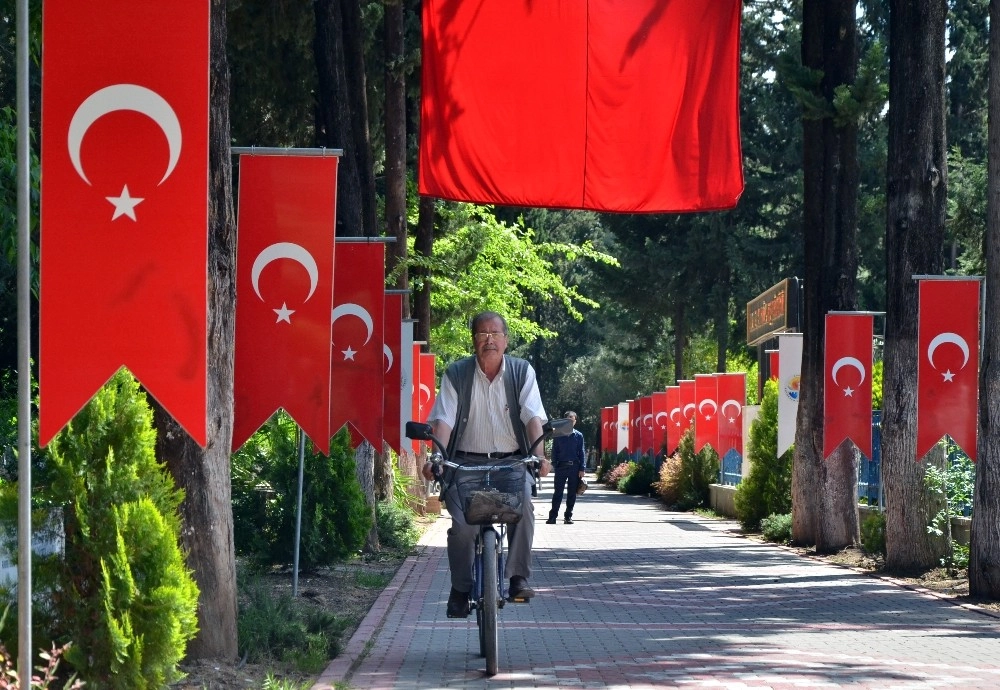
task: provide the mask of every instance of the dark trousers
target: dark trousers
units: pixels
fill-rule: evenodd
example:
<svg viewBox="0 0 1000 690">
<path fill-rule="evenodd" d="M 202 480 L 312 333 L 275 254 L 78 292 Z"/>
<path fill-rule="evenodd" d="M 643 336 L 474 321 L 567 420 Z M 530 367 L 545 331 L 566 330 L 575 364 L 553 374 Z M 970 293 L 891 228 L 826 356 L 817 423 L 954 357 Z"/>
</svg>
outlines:
<svg viewBox="0 0 1000 690">
<path fill-rule="evenodd" d="M 575 463 L 565 467 L 554 467 L 554 490 L 549 518 L 554 520 L 558 515 L 564 492 L 567 490 L 565 518 L 568 519 L 572 518 L 573 511 L 576 500 L 579 483 L 579 471 Z"/>
</svg>

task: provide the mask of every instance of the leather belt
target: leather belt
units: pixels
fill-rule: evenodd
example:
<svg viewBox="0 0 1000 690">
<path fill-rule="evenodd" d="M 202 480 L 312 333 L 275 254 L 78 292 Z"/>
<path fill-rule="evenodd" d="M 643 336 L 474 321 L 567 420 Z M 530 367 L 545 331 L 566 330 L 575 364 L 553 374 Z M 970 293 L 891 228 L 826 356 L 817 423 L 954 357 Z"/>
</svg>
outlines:
<svg viewBox="0 0 1000 690">
<path fill-rule="evenodd" d="M 491 460 L 502 459 L 514 456 L 518 454 L 517 451 L 509 452 L 473 453 L 475 452 L 457 451 L 456 454 L 466 457 L 477 459 L 482 459 Z"/>
</svg>

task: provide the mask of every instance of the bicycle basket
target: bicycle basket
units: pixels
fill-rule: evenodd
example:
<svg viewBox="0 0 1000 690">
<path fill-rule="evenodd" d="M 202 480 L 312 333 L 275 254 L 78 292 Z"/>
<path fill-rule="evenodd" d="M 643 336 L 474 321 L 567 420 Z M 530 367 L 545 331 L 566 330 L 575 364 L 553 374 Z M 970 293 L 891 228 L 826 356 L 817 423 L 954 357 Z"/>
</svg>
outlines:
<svg viewBox="0 0 1000 690">
<path fill-rule="evenodd" d="M 500 523 L 511 524 L 516 523 L 521 519 L 525 490 L 525 472 L 523 462 L 519 460 L 495 462 L 480 466 L 463 466 L 455 478 L 460 503 L 463 507 L 466 522 L 471 525 L 494 524 Z"/>
</svg>

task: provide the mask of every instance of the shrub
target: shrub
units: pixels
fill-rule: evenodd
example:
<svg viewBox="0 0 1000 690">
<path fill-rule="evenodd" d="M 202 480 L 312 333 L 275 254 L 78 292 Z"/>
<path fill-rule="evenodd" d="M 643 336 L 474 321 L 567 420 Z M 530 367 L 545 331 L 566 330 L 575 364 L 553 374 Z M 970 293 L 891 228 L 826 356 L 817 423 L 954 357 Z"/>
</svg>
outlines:
<svg viewBox="0 0 1000 690">
<path fill-rule="evenodd" d="M 679 500 L 682 468 L 682 460 L 679 452 L 665 458 L 660 467 L 659 474 L 659 480 L 653 483 L 652 487 L 666 506 L 671 508 L 676 506 Z"/>
<path fill-rule="evenodd" d="M 601 463 L 596 475 L 596 481 L 606 483 L 607 474 L 618 465 L 629 461 L 629 455 L 622 451 L 618 453 L 604 453 L 602 457 Z"/>
<path fill-rule="evenodd" d="M 162 464 L 155 459 L 151 409 L 137 382 L 121 369 L 50 444 L 53 483 L 43 490 L 54 505 L 63 507 L 66 552 L 49 562 L 55 579 L 48 584 L 50 598 L 59 623 L 73 643 L 64 656 L 89 686 L 107 688 L 158 688 L 178 678 L 177 664 L 184 656 L 187 643 L 195 634 L 198 590 L 179 546 L 180 522 L 178 509 L 183 497 Z"/>
<path fill-rule="evenodd" d="M 860 528 L 862 549 L 867 553 L 871 555 L 879 555 L 884 556 L 886 553 L 886 521 L 884 513 L 880 512 L 871 512 L 863 521 Z"/>
<path fill-rule="evenodd" d="M 692 430 L 688 430 L 682 437 L 679 446 L 678 453 L 681 459 L 681 469 L 679 485 L 679 498 L 677 504 L 678 510 L 688 510 L 705 506 L 709 503 L 710 484 L 716 480 L 719 470 L 719 461 L 717 453 L 708 445 L 696 454 L 694 450 L 694 439 Z"/>
<path fill-rule="evenodd" d="M 605 485 L 609 488 L 617 489 L 620 481 L 634 471 L 636 463 L 629 461 L 619 464 L 609 471 L 604 479 Z"/>
<path fill-rule="evenodd" d="M 791 451 L 786 452 L 781 458 L 777 457 L 777 403 L 778 387 L 774 380 L 765 383 L 760 413 L 751 426 L 748 452 L 750 471 L 737 487 L 734 502 L 738 520 L 745 531 L 758 531 L 762 520 L 766 515 L 790 513 L 791 509 Z"/>
<path fill-rule="evenodd" d="M 786 514 L 772 514 L 761 520 L 761 531 L 765 539 L 772 542 L 785 543 L 791 541 L 792 521 L 792 516 L 790 512 Z"/>
<path fill-rule="evenodd" d="M 234 523 L 234 539 L 237 553 L 257 560 L 262 564 L 288 564 L 293 560 L 298 482 L 298 427 L 286 414 L 279 412 L 233 456 L 232 475 Z M 304 460 L 299 564 L 301 569 L 308 570 L 347 558 L 360 550 L 371 526 L 371 512 L 356 476 L 354 454 L 347 429 L 343 428 L 332 438 L 329 458 L 318 452 L 308 443 Z"/>
<path fill-rule="evenodd" d="M 401 506 L 391 501 L 381 501 L 376 504 L 376 517 L 378 534 L 380 545 L 385 548 L 408 551 L 414 547 L 419 538 L 419 532 L 415 526 L 413 513 L 406 505 Z"/>
<path fill-rule="evenodd" d="M 656 478 L 656 471 L 652 462 L 649 458 L 644 458 L 639 462 L 634 464 L 632 471 L 620 479 L 617 486 L 618 490 L 626 494 L 633 495 L 648 495 L 652 489 L 652 484 Z"/>
</svg>

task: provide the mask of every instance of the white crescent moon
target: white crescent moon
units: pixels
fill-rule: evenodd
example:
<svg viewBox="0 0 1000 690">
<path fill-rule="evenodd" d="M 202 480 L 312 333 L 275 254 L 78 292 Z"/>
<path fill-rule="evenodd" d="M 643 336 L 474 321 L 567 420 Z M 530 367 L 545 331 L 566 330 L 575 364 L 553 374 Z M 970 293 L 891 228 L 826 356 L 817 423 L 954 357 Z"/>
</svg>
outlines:
<svg viewBox="0 0 1000 690">
<path fill-rule="evenodd" d="M 959 347 L 963 353 L 964 359 L 961 369 L 968 363 L 970 351 L 966 340 L 956 333 L 948 332 L 939 334 L 933 338 L 928 347 L 927 354 L 928 359 L 933 368 L 937 368 L 933 360 L 934 353 L 939 346 L 946 343 L 950 343 Z"/>
<path fill-rule="evenodd" d="M 695 403 L 689 403 L 683 406 L 683 414 L 685 418 L 689 421 L 693 418 L 688 415 L 689 410 L 693 410 L 695 407 Z"/>
<path fill-rule="evenodd" d="M 669 417 L 670 421 L 675 421 L 674 418 L 675 414 L 680 414 L 681 410 L 680 407 L 676 407 L 671 410 Z"/>
<path fill-rule="evenodd" d="M 168 102 L 155 92 L 147 88 L 133 84 L 115 84 L 95 91 L 79 105 L 70 122 L 67 139 L 70 159 L 79 176 L 90 186 L 91 183 L 84 172 L 80 158 L 80 151 L 83 138 L 90 127 L 96 120 L 108 113 L 121 110 L 132 110 L 148 116 L 160 127 L 166 137 L 169 149 L 169 158 L 166 172 L 158 184 L 162 184 L 171 174 L 179 160 L 182 144 L 181 126 L 175 112 Z"/>
<path fill-rule="evenodd" d="M 262 271 L 268 264 L 277 259 L 285 258 L 293 260 L 303 266 L 309 275 L 310 279 L 310 289 L 305 301 L 311 298 L 318 284 L 318 267 L 312 255 L 302 246 L 294 243 L 286 242 L 279 242 L 271 245 L 262 250 L 255 260 L 252 268 L 251 277 L 253 288 L 258 297 L 263 300 L 259 288 L 259 278 Z"/>
<path fill-rule="evenodd" d="M 646 428 L 650 430 L 652 429 L 652 425 L 651 421 L 653 417 L 651 413 L 646 415 L 642 418 L 643 424 Z"/>
<path fill-rule="evenodd" d="M 426 384 L 422 383 L 419 386 L 419 391 L 426 394 L 426 401 L 430 401 L 430 392 L 429 388 Z M 421 398 L 421 405 L 424 404 L 423 398 Z"/>
<path fill-rule="evenodd" d="M 733 399 L 727 399 L 723 404 L 721 408 L 721 412 L 723 416 L 729 418 L 726 414 L 727 407 L 731 405 L 736 408 L 736 416 L 740 416 L 741 412 L 741 405 L 737 400 Z"/>
<path fill-rule="evenodd" d="M 341 316 L 350 315 L 358 318 L 366 325 L 367 331 L 367 336 L 365 342 L 365 346 L 370 340 L 373 333 L 373 322 L 369 312 L 359 305 L 355 303 L 338 304 L 332 311 L 331 327 Z M 421 387 L 426 389 L 426 386 Z"/>
<path fill-rule="evenodd" d="M 842 357 L 835 363 L 831 370 L 832 381 L 839 386 L 840 385 L 837 379 L 838 373 L 841 368 L 845 366 L 849 366 L 855 368 L 859 373 L 860 377 L 859 386 L 865 379 L 865 368 L 861 361 L 853 357 Z"/>
<path fill-rule="evenodd" d="M 394 361 L 391 349 L 388 344 L 383 344 L 383 350 L 385 358 L 387 358 L 387 365 L 385 371 L 386 372 L 390 371 L 393 365 Z"/>
<path fill-rule="evenodd" d="M 712 414 L 718 411 L 718 407 L 714 400 L 708 399 L 703 399 L 698 406 L 698 412 L 703 415 L 707 416 L 704 411 L 704 407 L 708 404 L 712 406 Z"/>
<path fill-rule="evenodd" d="M 655 419 L 656 424 L 662 427 L 661 428 L 665 427 L 665 423 L 659 421 L 661 416 L 666 417 L 668 416 L 665 412 L 661 411 L 656 414 Z"/>
</svg>

